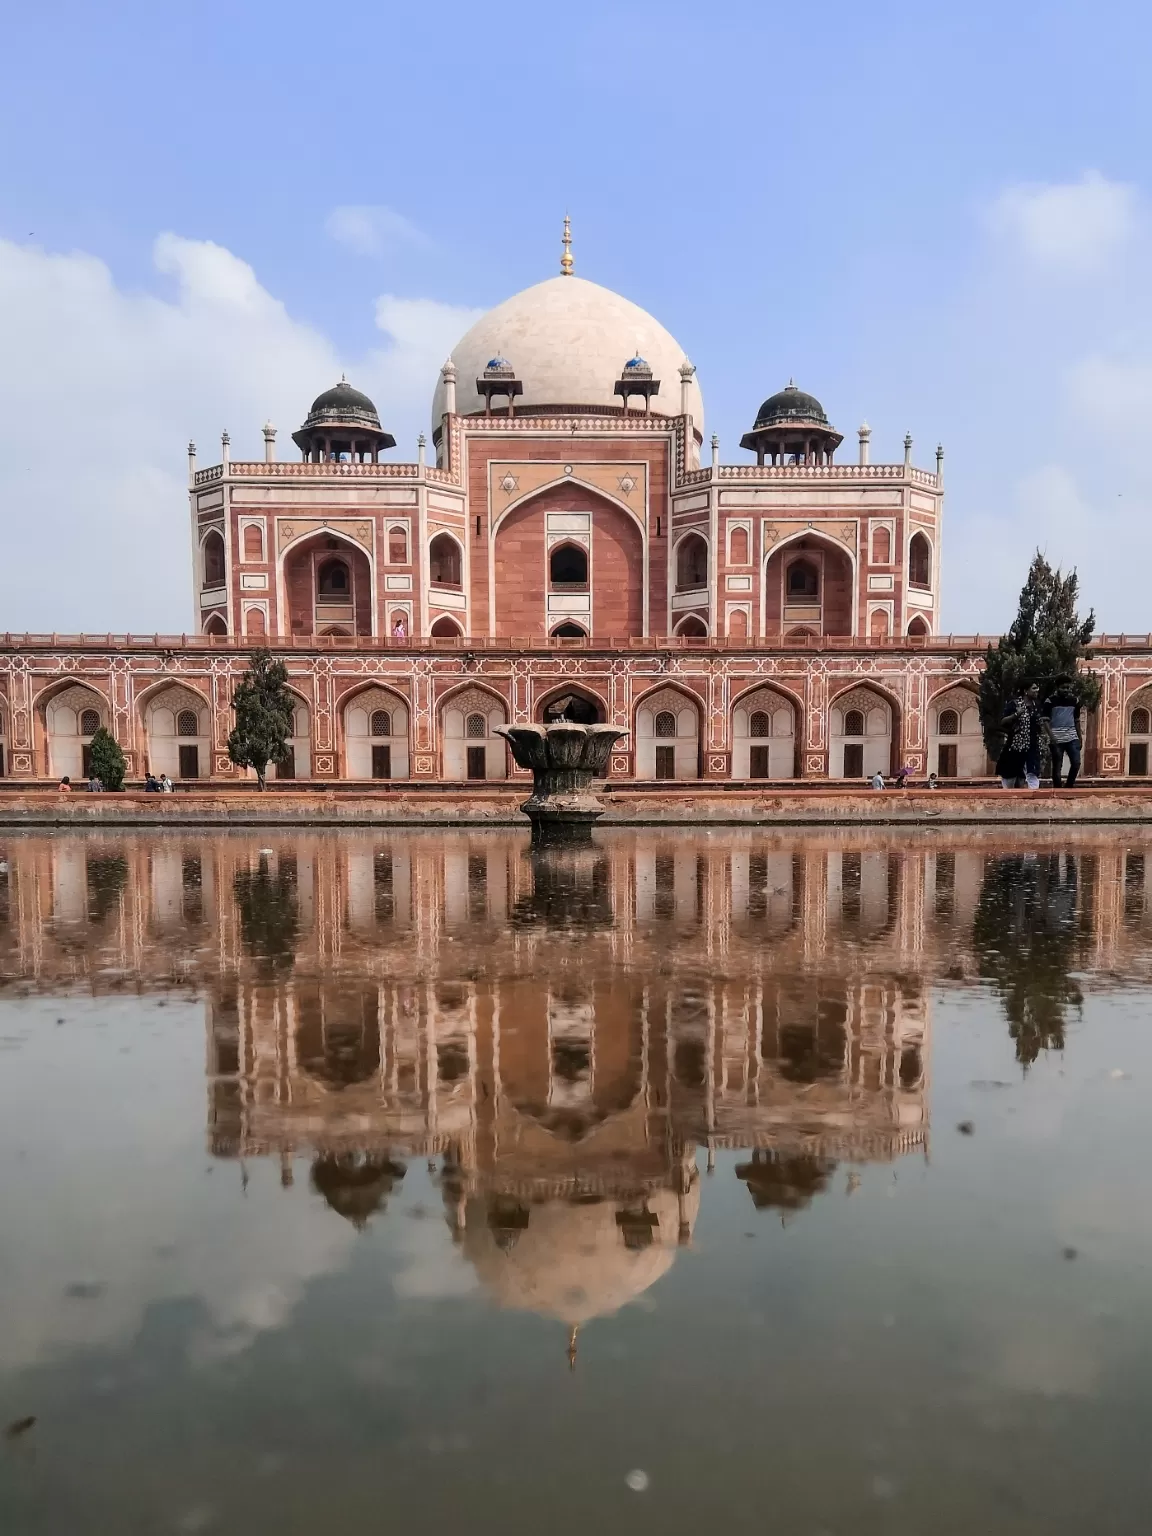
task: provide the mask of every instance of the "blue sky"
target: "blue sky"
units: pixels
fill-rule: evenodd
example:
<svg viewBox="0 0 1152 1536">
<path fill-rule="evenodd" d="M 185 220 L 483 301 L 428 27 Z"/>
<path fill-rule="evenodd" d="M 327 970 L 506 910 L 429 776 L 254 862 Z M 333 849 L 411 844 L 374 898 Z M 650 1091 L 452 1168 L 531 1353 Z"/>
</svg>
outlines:
<svg viewBox="0 0 1152 1536">
<path fill-rule="evenodd" d="M 1152 482 L 1142 446 L 1152 402 L 1152 266 L 1148 239 L 1150 12 L 1133 4 L 767 7 L 760 5 L 403 6 L 206 3 L 181 8 L 109 2 L 30 7 L 6 17 L 6 54 L 13 63 L 0 104 L 0 504 L 10 557 L 0 570 L 0 628 L 179 630 L 191 622 L 183 445 L 193 435 L 208 463 L 226 426 L 239 453 L 256 453 L 266 416 L 287 435 L 341 368 L 375 395 L 405 455 L 426 420 L 437 365 L 475 312 L 556 270 L 560 216 L 572 211 L 578 273 L 623 292 L 661 318 L 698 366 L 709 419 L 731 461 L 760 400 L 794 374 L 849 438 L 867 416 L 876 458 L 897 458 L 906 429 L 926 467 L 939 439 L 948 451 L 944 626 L 959 631 L 1004 628 L 1034 545 L 1080 568 L 1086 597 L 1109 630 L 1152 628 L 1145 592 Z M 53 548 L 54 583 L 26 579 L 46 537 Z"/>
</svg>

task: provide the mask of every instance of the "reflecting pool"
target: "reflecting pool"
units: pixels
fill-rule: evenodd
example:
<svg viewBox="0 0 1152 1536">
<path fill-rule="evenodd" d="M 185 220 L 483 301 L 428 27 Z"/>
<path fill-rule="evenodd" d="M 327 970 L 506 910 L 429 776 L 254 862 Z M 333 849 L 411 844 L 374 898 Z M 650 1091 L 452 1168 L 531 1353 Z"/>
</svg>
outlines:
<svg viewBox="0 0 1152 1536">
<path fill-rule="evenodd" d="M 209 1532 L 240 1536 L 491 1531 L 906 1533 L 1145 1532 L 1152 1479 L 1145 1441 L 1152 1408 L 1152 835 L 1140 830 L 913 832 L 599 831 L 591 848 L 536 852 L 524 832 L 0 835 L 0 1532 L 12 1536 Z"/>
</svg>

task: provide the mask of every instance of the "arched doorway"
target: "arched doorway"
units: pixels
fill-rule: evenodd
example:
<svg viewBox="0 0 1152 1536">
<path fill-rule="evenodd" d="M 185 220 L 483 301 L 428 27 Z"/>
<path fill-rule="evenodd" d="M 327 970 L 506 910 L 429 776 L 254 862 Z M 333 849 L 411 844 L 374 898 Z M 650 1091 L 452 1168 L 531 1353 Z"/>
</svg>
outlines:
<svg viewBox="0 0 1152 1536">
<path fill-rule="evenodd" d="M 1149 775 L 1152 758 L 1152 687 L 1138 691 L 1130 698 L 1126 706 L 1127 747 L 1127 772 L 1129 776 L 1144 777 Z"/>
<path fill-rule="evenodd" d="M 408 707 L 399 696 L 377 687 L 356 694 L 344 708 L 344 724 L 347 777 L 351 779 L 376 780 L 408 779 L 409 775 Z"/>
<path fill-rule="evenodd" d="M 771 635 L 792 631 L 798 624 L 824 635 L 849 636 L 853 633 L 854 585 L 852 561 L 845 548 L 814 533 L 791 541 L 772 551 L 765 564 L 765 632 Z"/>
<path fill-rule="evenodd" d="M 481 689 L 467 688 L 449 697 L 442 707 L 443 769 L 446 780 L 501 780 L 507 777 L 507 750 L 505 740 L 496 733 L 496 727 L 507 723 L 507 711 L 501 700 Z"/>
<path fill-rule="evenodd" d="M 351 635 L 371 635 L 373 607 L 371 566 L 366 552 L 357 544 L 322 531 L 291 546 L 283 559 L 283 579 L 290 631 L 294 634 L 344 633 Z"/>
<path fill-rule="evenodd" d="M 210 711 L 207 699 L 187 687 L 169 686 L 150 696 L 145 703 L 144 721 L 148 768 L 155 775 L 165 775 L 174 780 L 192 780 L 209 776 L 211 771 Z"/>
<path fill-rule="evenodd" d="M 432 638 L 443 639 L 458 639 L 462 637 L 463 632 L 459 624 L 453 619 L 447 616 L 441 616 L 431 625 L 430 634 Z"/>
<path fill-rule="evenodd" d="M 685 535 L 677 544 L 674 555 L 675 585 L 677 592 L 695 591 L 706 588 L 708 584 L 709 554 L 708 543 L 700 533 L 691 532 Z"/>
<path fill-rule="evenodd" d="M 930 633 L 930 629 L 926 620 L 918 614 L 909 623 L 907 633 L 910 638 L 917 639 L 927 639 Z"/>
<path fill-rule="evenodd" d="M 224 585 L 226 577 L 226 568 L 225 547 L 222 535 L 213 528 L 206 535 L 201 545 L 202 576 L 201 585 L 203 590 L 215 589 Z"/>
<path fill-rule="evenodd" d="M 977 697 L 972 690 L 965 688 L 951 688 L 933 698 L 929 705 L 929 771 L 937 773 L 940 778 L 970 778 L 983 776 L 988 771 L 987 754 L 982 735 Z"/>
<path fill-rule="evenodd" d="M 562 720 L 586 725 L 604 723 L 606 714 L 603 702 L 594 695 L 584 690 L 564 688 L 549 695 L 541 702 L 538 712 L 544 724 Z"/>
<path fill-rule="evenodd" d="M 893 708 L 883 696 L 866 687 L 856 687 L 833 701 L 831 712 L 829 777 L 854 779 L 870 777 L 877 772 L 887 775 L 892 772 L 893 726 Z"/>
<path fill-rule="evenodd" d="M 79 683 L 65 688 L 48 700 L 44 709 L 48 754 L 49 775 L 58 778 L 67 776 L 74 780 L 87 777 L 89 773 L 89 751 L 92 738 L 101 726 L 107 727 L 109 717 L 107 704 L 101 695 Z"/>
<path fill-rule="evenodd" d="M 733 737 L 732 778 L 737 779 L 790 779 L 796 777 L 796 712 L 791 700 L 771 689 L 761 688 L 739 698 L 733 708 Z"/>
<path fill-rule="evenodd" d="M 908 569 L 910 587 L 926 590 L 931 588 L 932 549 L 928 539 L 924 533 L 916 532 L 912 537 L 909 544 Z"/>
<path fill-rule="evenodd" d="M 663 688 L 647 696 L 637 705 L 635 734 L 636 774 L 639 779 L 695 780 L 700 776 L 699 750 L 700 718 L 698 706 L 686 695 L 672 688 Z"/>
</svg>

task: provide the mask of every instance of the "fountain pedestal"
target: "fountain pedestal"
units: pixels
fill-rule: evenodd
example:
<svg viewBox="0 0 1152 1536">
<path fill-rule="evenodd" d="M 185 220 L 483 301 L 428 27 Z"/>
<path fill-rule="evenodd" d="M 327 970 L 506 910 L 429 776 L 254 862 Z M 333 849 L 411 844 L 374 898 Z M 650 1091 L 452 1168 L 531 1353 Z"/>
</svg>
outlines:
<svg viewBox="0 0 1152 1536">
<path fill-rule="evenodd" d="M 625 731 L 609 725 L 585 725 L 562 722 L 548 725 L 521 725 L 497 728 L 507 740 L 517 765 L 533 771 L 533 792 L 521 807 L 531 822 L 534 842 L 590 842 L 592 825 L 605 811 L 592 787 L 594 781 L 605 778 L 610 751 Z"/>
</svg>

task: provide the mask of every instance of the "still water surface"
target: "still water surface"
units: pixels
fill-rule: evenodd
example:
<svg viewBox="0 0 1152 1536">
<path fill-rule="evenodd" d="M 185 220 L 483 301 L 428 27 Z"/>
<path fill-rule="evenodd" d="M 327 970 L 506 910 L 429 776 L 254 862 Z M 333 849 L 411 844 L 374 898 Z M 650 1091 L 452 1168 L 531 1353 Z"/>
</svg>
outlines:
<svg viewBox="0 0 1152 1536">
<path fill-rule="evenodd" d="M 249 1536 L 441 1531 L 903 1533 L 1145 1532 L 1149 1526 L 1152 1402 L 1152 840 L 1112 829 L 1076 835 L 694 832 L 603 832 L 592 850 L 538 855 L 513 833 L 9 837 L 0 874 L 0 1426 L 0 1530 L 9 1536 L 209 1532 Z"/>
</svg>

